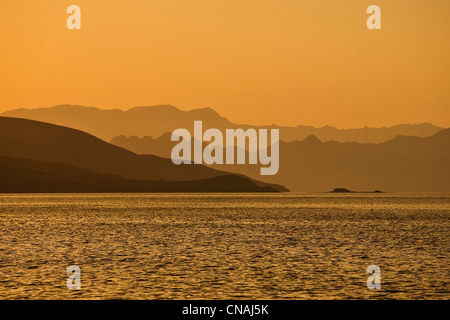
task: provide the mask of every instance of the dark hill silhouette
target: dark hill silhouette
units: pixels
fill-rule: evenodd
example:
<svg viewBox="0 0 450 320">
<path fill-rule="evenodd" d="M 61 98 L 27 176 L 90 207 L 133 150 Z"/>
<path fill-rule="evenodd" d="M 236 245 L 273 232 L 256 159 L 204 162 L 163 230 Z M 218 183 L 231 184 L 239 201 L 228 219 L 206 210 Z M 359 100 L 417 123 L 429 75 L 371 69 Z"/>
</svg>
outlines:
<svg viewBox="0 0 450 320">
<path fill-rule="evenodd" d="M 348 190 L 347 188 L 334 188 L 333 191 L 330 192 L 335 193 L 354 193 L 355 191 Z"/>
<path fill-rule="evenodd" d="M 64 163 L 79 168 L 103 174 L 117 175 L 127 179 L 138 180 L 156 180 L 179 181 L 207 179 L 230 174 L 228 172 L 220 171 L 201 165 L 174 165 L 170 159 L 166 159 L 151 155 L 138 155 L 125 149 L 110 144 L 82 131 L 30 120 L 4 117 L 0 117 L 0 156 L 16 157 L 39 161 Z M 259 186 L 267 186 L 261 181 L 252 181 Z M 287 190 L 280 186 L 271 186 L 285 192 Z"/>
<path fill-rule="evenodd" d="M 204 129 L 215 128 L 222 130 L 240 127 L 246 129 L 250 127 L 259 128 L 250 124 L 234 124 L 210 108 L 206 108 L 187 111 L 180 110 L 173 106 L 164 105 L 158 106 L 137 107 L 124 111 L 116 109 L 112 110 L 101 110 L 96 108 L 71 105 L 61 105 L 49 108 L 29 109 L 19 109 L 3 112 L 2 116 L 24 118 L 51 123 L 78 129 L 87 132 L 107 141 L 121 135 L 142 137 L 146 136 L 157 138 L 166 133 L 178 128 L 185 128 L 192 130 L 194 120 L 203 120 Z M 421 124 L 404 124 L 391 127 L 377 128 L 368 127 L 353 129 L 339 129 L 328 126 L 317 128 L 306 126 L 291 127 L 271 125 L 263 128 L 279 128 L 281 141 L 290 142 L 296 140 L 302 140 L 311 135 L 315 136 L 322 141 L 333 140 L 343 142 L 354 141 L 366 143 L 384 142 L 393 138 L 397 135 L 404 135 L 426 137 L 434 134 L 441 129 L 428 123 Z"/>
<path fill-rule="evenodd" d="M 11 157 L 0 157 L 0 192 L 5 193 L 68 193 L 75 192 L 79 193 L 96 192 L 279 192 L 270 186 L 260 187 L 248 179 L 234 175 L 225 175 L 207 179 L 187 181 L 150 181 L 125 179 L 119 176 L 102 174 L 60 163 L 45 162 Z"/>
<path fill-rule="evenodd" d="M 444 129 L 432 136 L 424 138 L 407 136 L 398 136 L 387 142 L 375 144 L 362 144 L 354 142 L 340 143 L 335 141 L 321 142 L 316 136 L 310 136 L 302 141 L 280 142 L 280 169 L 277 175 L 264 177 L 264 181 L 283 184 L 293 191 L 302 191 L 323 192 L 334 189 L 336 185 L 345 185 L 351 190 L 378 190 L 402 192 L 450 192 L 450 129 Z M 152 152 L 161 156 L 167 156 L 174 144 L 170 139 L 170 135 L 164 135 L 158 139 L 144 139 L 121 137 L 115 138 L 113 142 L 131 150 L 144 153 Z M 215 165 L 214 168 L 245 174 L 251 177 L 258 177 L 260 165 Z"/>
</svg>

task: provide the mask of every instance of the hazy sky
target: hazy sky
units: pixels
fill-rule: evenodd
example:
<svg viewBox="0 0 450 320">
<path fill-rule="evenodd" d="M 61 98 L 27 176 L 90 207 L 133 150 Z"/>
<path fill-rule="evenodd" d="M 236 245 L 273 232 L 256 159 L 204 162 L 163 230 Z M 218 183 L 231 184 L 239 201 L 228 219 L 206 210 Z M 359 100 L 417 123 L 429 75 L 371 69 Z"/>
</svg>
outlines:
<svg viewBox="0 0 450 320">
<path fill-rule="evenodd" d="M 450 126 L 450 0 L 345 0 L 113 0 L 0 0 L 0 111 L 23 107 L 29 108 L 46 107 L 58 104 L 79 104 L 108 109 L 146 105 L 171 104 L 185 110 L 209 106 L 236 123 L 295 125 L 304 124 L 317 126 L 328 125 L 340 127 L 382 126 L 403 123 L 431 122 L 441 126 Z M 68 30 L 66 26 L 66 8 L 73 3 L 79 5 L 82 11 L 82 30 Z M 381 7 L 382 30 L 366 29 L 367 7 L 374 3 Z"/>
</svg>

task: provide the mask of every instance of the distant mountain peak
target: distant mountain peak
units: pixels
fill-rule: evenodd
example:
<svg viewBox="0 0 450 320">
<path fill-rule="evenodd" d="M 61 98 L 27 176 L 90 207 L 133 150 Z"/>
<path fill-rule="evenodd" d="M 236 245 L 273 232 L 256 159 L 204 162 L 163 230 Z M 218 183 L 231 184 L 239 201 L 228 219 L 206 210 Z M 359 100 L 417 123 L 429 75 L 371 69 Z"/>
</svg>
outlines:
<svg viewBox="0 0 450 320">
<path fill-rule="evenodd" d="M 150 110 L 151 111 L 182 111 L 176 107 L 172 105 L 168 105 L 162 104 L 163 105 L 144 106 L 139 106 L 133 107 L 125 111 L 125 112 L 144 111 Z"/>
<path fill-rule="evenodd" d="M 322 144 L 322 142 L 319 138 L 318 139 L 316 135 L 312 134 L 313 135 L 310 135 L 303 140 L 303 143 L 314 144 Z"/>
<path fill-rule="evenodd" d="M 201 112 L 208 113 L 220 116 L 218 112 L 213 109 L 209 107 L 203 107 L 205 108 L 200 108 L 189 110 L 192 112 Z"/>
<path fill-rule="evenodd" d="M 445 128 L 447 129 L 443 129 L 437 132 L 434 136 L 434 137 L 439 136 L 450 136 L 450 128 Z"/>
<path fill-rule="evenodd" d="M 124 112 L 123 110 L 119 109 L 110 109 L 106 110 L 96 107 L 92 106 L 88 106 L 71 104 L 58 104 L 60 105 L 55 105 L 51 107 L 47 108 L 26 109 L 22 109 L 20 110 L 25 110 L 33 112 L 35 110 L 47 110 L 66 111 L 93 111 L 98 112 L 105 111 Z"/>
</svg>

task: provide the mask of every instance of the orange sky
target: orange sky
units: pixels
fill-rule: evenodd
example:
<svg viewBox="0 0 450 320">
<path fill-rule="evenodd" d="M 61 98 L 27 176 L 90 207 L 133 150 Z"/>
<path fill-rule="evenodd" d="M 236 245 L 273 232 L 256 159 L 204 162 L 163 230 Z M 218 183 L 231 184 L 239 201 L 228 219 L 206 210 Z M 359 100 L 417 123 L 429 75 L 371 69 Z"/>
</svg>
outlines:
<svg viewBox="0 0 450 320">
<path fill-rule="evenodd" d="M 31 108 L 51 106 L 57 104 L 81 104 L 107 109 L 144 105 L 171 104 L 185 110 L 209 106 L 236 123 L 322 126 L 327 124 L 338 127 L 382 126 L 403 123 L 431 122 L 441 126 L 450 127 L 450 0 L 417 1 L 403 0 L 349 0 L 345 1 L 321 0 L 108 0 L 0 0 L 0 112 L 21 107 Z M 66 8 L 71 4 L 80 5 L 82 12 L 82 30 L 69 31 L 66 26 Z M 366 8 L 372 4 L 380 5 L 382 13 L 382 30 L 371 31 L 366 28 Z"/>
</svg>

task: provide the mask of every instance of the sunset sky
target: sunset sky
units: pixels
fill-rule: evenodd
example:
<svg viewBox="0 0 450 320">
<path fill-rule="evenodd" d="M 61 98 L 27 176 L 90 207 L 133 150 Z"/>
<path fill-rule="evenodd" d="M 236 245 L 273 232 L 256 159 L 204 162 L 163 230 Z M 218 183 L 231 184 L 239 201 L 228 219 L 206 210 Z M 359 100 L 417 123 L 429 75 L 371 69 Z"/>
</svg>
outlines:
<svg viewBox="0 0 450 320">
<path fill-rule="evenodd" d="M 405 0 L 351 0 L 345 1 L 323 0 L 108 0 L 0 0 L 0 112 L 17 108 L 47 107 L 58 104 L 79 104 L 107 109 L 116 108 L 127 109 L 133 106 L 171 104 L 183 110 L 211 107 L 235 123 L 292 125 L 335 126 L 340 128 L 430 122 L 447 128 L 450 124 L 450 0 L 415 1 Z M 82 12 L 82 30 L 68 30 L 66 26 L 66 8 L 72 4 L 79 5 Z M 372 4 L 381 6 L 382 30 L 367 30 L 367 7 Z"/>
</svg>

